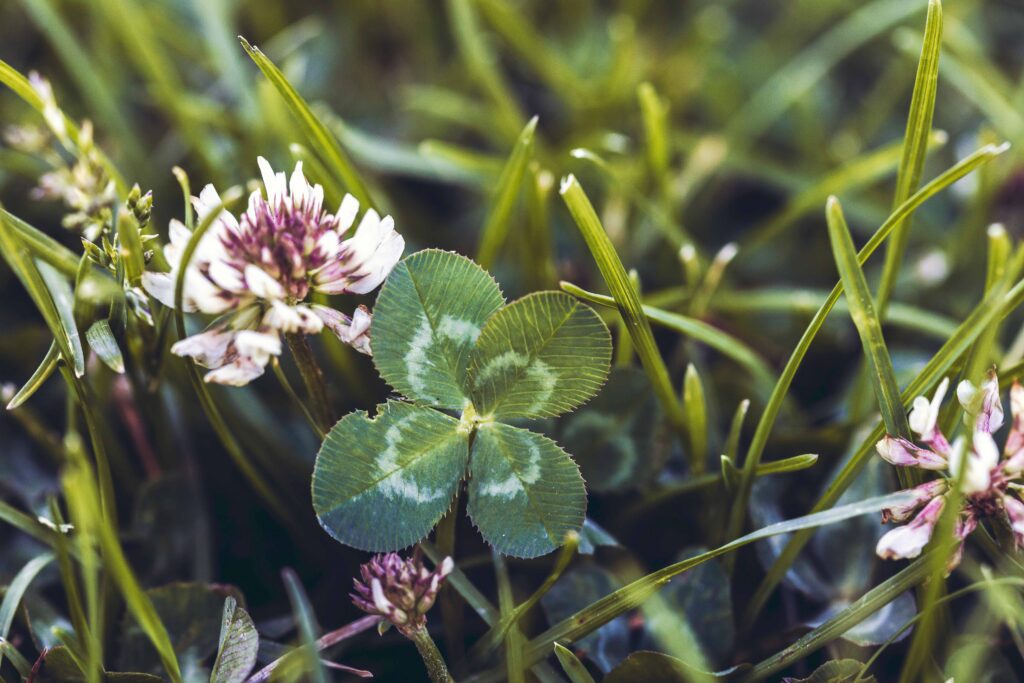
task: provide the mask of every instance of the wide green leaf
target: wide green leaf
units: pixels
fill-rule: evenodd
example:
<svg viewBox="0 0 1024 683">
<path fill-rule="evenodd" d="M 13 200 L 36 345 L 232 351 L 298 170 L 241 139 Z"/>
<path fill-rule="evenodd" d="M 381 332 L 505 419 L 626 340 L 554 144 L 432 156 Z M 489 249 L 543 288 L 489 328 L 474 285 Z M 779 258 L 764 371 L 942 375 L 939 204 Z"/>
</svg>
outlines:
<svg viewBox="0 0 1024 683">
<path fill-rule="evenodd" d="M 246 610 L 239 606 L 235 598 L 229 596 L 225 601 L 218 651 L 210 677 L 211 683 L 242 683 L 255 666 L 259 645 L 258 633 L 252 620 Z"/>
<path fill-rule="evenodd" d="M 499 423 L 484 423 L 477 430 L 471 453 L 468 513 L 486 541 L 501 553 L 519 557 L 534 557 L 548 553 L 564 543 L 566 534 L 571 531 L 579 531 L 584 520 L 586 505 L 586 492 L 583 480 L 575 463 L 554 441 L 533 432 Z"/>
<path fill-rule="evenodd" d="M 526 296 L 496 313 L 485 325 L 471 355 L 469 370 L 473 403 L 480 414 L 500 418 L 526 418 L 553 417 L 571 410 L 594 396 L 608 376 L 611 354 L 611 338 L 606 326 L 591 308 L 562 292 L 541 292 Z"/>
<path fill-rule="evenodd" d="M 637 367 L 623 367 L 612 370 L 607 384 L 593 401 L 578 412 L 563 418 L 558 439 L 578 462 L 590 489 L 594 491 L 621 491 L 649 482 L 663 466 L 668 454 L 668 434 L 661 426 L 661 411 L 646 374 Z"/>
<path fill-rule="evenodd" d="M 313 476 L 312 493 L 313 505 L 321 524 L 327 532 L 342 543 L 364 550 L 376 552 L 395 551 L 423 539 L 447 510 L 465 471 L 468 454 L 468 437 L 455 419 L 431 409 L 395 401 L 381 405 L 374 419 L 361 411 L 347 415 L 332 428 L 318 454 Z"/>
<path fill-rule="evenodd" d="M 122 354 L 107 319 L 102 319 L 93 323 L 87 330 L 85 335 L 90 347 L 107 366 L 116 373 L 121 374 L 125 373 L 125 366 Z"/>
<path fill-rule="evenodd" d="M 504 300 L 498 285 L 489 274 L 469 259 L 454 253 L 431 249 L 418 252 L 406 258 L 393 270 L 381 291 L 375 306 L 372 329 L 374 361 L 381 376 L 395 389 L 413 400 L 442 408 L 463 409 L 468 401 L 466 373 L 471 351 L 486 321 L 503 306 Z"/>
</svg>

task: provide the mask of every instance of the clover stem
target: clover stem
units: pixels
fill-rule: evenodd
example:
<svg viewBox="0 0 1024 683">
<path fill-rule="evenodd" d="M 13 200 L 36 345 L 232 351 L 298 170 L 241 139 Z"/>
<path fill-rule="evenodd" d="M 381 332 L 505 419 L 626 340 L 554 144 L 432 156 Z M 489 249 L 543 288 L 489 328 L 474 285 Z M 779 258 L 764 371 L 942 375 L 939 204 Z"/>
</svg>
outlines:
<svg viewBox="0 0 1024 683">
<path fill-rule="evenodd" d="M 411 639 L 415 644 L 427 670 L 429 676 L 432 683 L 454 683 L 449 673 L 445 660 L 425 627 L 413 632 Z"/>
<path fill-rule="evenodd" d="M 315 416 L 321 428 L 325 432 L 330 429 L 333 417 L 324 376 L 305 335 L 300 333 L 287 333 L 285 337 L 290 350 L 302 377 Z"/>
</svg>

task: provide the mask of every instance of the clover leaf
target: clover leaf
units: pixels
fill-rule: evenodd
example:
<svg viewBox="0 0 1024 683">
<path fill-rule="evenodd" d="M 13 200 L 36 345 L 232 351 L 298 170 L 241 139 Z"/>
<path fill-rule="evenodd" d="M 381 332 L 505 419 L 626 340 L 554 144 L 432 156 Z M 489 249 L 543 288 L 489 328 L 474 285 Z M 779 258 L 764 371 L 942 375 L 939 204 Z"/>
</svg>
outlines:
<svg viewBox="0 0 1024 683">
<path fill-rule="evenodd" d="M 312 486 L 313 503 L 321 525 L 338 541 L 371 552 L 395 551 L 425 538 L 451 505 L 463 480 L 468 479 L 468 513 L 486 541 L 503 554 L 529 558 L 544 554 L 561 545 L 567 532 L 581 529 L 586 509 L 586 489 L 576 463 L 558 444 L 541 434 L 502 422 L 509 419 L 552 417 L 571 411 L 595 395 L 608 377 L 612 341 L 605 325 L 593 310 L 562 292 L 536 292 L 506 306 L 499 287 L 490 275 L 471 260 L 448 251 L 426 250 L 407 257 L 393 271 L 377 297 L 371 330 L 374 362 L 382 378 L 410 401 L 391 400 L 379 407 L 372 419 L 364 411 L 347 415 L 330 430 L 317 457 Z"/>
</svg>

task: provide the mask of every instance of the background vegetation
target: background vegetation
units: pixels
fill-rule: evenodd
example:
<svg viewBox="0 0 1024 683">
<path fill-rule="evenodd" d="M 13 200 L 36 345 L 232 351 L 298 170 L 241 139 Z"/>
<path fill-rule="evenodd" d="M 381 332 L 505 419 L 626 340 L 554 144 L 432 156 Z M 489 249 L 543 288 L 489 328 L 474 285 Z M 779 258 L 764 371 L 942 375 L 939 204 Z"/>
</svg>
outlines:
<svg viewBox="0 0 1024 683">
<path fill-rule="evenodd" d="M 877 377 L 842 298 L 796 367 L 786 362 L 839 276 L 823 211 L 829 195 L 837 195 L 859 246 L 917 189 L 987 144 L 1013 143 L 1008 153 L 984 153 L 972 173 L 927 200 L 864 267 L 886 337 L 870 359 L 893 366 L 904 405 L 946 376 L 977 378 L 993 363 L 1008 381 L 1024 357 L 1021 317 L 1001 297 L 1020 277 L 1015 251 L 1023 224 L 1019 149 L 1024 148 L 1024 11 L 1012 0 L 950 0 L 943 9 L 937 90 L 929 91 L 925 0 L 651 1 L 256 2 L 248 0 L 7 0 L 0 5 L 0 58 L 21 74 L 35 70 L 52 80 L 59 104 L 73 121 L 92 120 L 97 142 L 129 182 L 153 191 L 153 232 L 184 212 L 174 165 L 187 171 L 192 187 L 244 185 L 254 177 L 256 154 L 283 168 L 300 158 L 335 206 L 344 191 L 364 192 L 393 217 L 411 252 L 429 245 L 471 255 L 494 274 L 509 299 L 540 289 L 609 291 L 581 231 L 580 203 L 559 194 L 561 178 L 575 175 L 644 301 L 668 378 L 651 369 L 650 348 L 634 344 L 613 308 L 602 309 L 617 339 L 614 384 L 583 413 L 546 425 L 579 460 L 590 486 L 588 518 L 617 543 L 580 558 L 520 625 L 528 638 L 630 580 L 770 523 L 834 504 L 868 498 L 897 489 L 895 472 L 869 454 L 880 427 Z M 120 337 L 129 370 L 121 376 L 91 358 L 82 395 L 54 375 L 27 403 L 0 416 L 1 583 L 7 584 L 54 540 L 32 520 L 71 506 L 85 447 L 64 435 L 83 432 L 89 419 L 112 464 L 121 547 L 172 635 L 188 681 L 207 678 L 227 592 L 244 601 L 263 638 L 263 664 L 302 639 L 303 590 L 324 633 L 361 617 L 347 596 L 364 554 L 340 546 L 317 527 L 308 489 L 318 438 L 270 374 L 249 387 L 209 389 L 238 452 L 225 449 L 177 357 L 167 356 L 154 373 Z M 1022 576 L 1014 558 L 988 540 L 974 541 L 947 591 L 974 586 L 965 600 L 907 591 L 931 566 L 896 581 L 888 607 L 874 592 L 860 614 L 873 616 L 852 635 L 828 620 L 902 568 L 873 556 L 881 525 L 871 515 L 817 533 L 799 556 L 776 561 L 787 537 L 751 546 L 679 577 L 635 618 L 621 617 L 575 646 L 594 676 L 613 670 L 632 650 L 657 649 L 717 671 L 739 663 L 768 664 L 742 676 L 807 675 L 828 658 L 867 659 L 923 606 L 940 605 L 929 627 L 883 651 L 871 671 L 882 680 L 967 672 L 960 680 L 1011 680 L 1023 671 L 1019 584 L 981 583 Z M 16 612 L 0 612 L 0 676 L 17 681 L 16 651 L 31 661 L 73 627 L 67 573 L 54 563 L 42 570 Z M 42 359 L 53 336 L 11 268 L 0 269 L 0 380 L 20 388 Z M 81 255 L 80 239 L 60 224 L 66 208 L 31 196 L 50 159 L 8 145 L 0 149 L 0 195 L 5 209 Z M 324 337 L 315 349 L 327 373 L 335 417 L 377 404 L 389 395 L 370 362 Z M 368 633 L 331 651 L 329 657 L 387 680 L 417 680 L 423 673 L 414 649 L 397 636 Z M 108 600 L 101 634 L 111 670 L 162 670 L 124 601 Z M 454 667 L 487 628 L 452 590 L 430 621 Z M 490 552 L 459 514 L 454 543 L 459 567 L 494 604 L 499 594 Z M 308 136 L 286 100 L 246 54 L 239 33 L 273 61 L 325 125 L 331 141 Z M 512 594 L 525 600 L 553 570 L 555 555 L 531 561 L 508 560 Z M 2 124 L 41 126 L 40 115 L 7 89 L 0 93 Z M 112 594 L 118 572 L 105 549 L 90 584 Z M 763 419 L 778 378 L 797 369 L 775 419 Z M 785 473 L 755 477 L 757 464 L 801 456 L 778 467 Z M 626 669 L 608 680 L 640 680 L 651 673 Z M 887 419 L 901 411 L 896 397 L 880 410 Z M 784 649 L 809 631 L 793 655 Z"/>
</svg>

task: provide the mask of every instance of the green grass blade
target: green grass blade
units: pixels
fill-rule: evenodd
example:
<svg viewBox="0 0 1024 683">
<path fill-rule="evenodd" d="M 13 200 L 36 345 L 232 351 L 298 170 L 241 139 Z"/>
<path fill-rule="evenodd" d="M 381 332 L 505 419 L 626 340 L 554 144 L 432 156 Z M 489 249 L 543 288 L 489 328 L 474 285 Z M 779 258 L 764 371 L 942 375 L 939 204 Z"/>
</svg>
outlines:
<svg viewBox="0 0 1024 683">
<path fill-rule="evenodd" d="M 828 196 L 854 192 L 884 178 L 898 168 L 903 152 L 903 142 L 885 146 L 845 163 L 837 169 L 825 175 L 822 179 L 793 196 L 780 211 L 746 232 L 740 242 L 738 253 L 739 259 L 757 253 L 756 248 L 776 239 L 797 222 L 803 216 L 818 209 Z M 929 150 L 937 149 L 946 143 L 948 135 L 941 131 L 933 131 L 929 137 Z"/>
<path fill-rule="evenodd" d="M 759 464 L 773 426 L 797 371 L 814 339 L 841 295 L 843 288 L 841 281 L 833 289 L 804 332 L 781 373 L 757 426 L 743 465 L 740 489 L 735 500 L 728 528 L 733 535 L 739 532 L 743 525 L 754 474 Z M 1009 146 L 986 145 L 964 159 L 934 179 L 901 204 L 858 252 L 858 262 L 861 266 L 890 235 L 895 226 L 925 201 L 977 168 L 1004 153 Z M 747 618 L 752 620 L 763 605 L 755 600 L 748 610 Z M 771 579 L 776 582 L 781 579 L 781 574 Z M 759 599 L 766 599 L 767 593 Z"/>
<path fill-rule="evenodd" d="M 616 617 L 636 608 L 674 577 L 714 558 L 728 554 L 748 544 L 777 535 L 805 529 L 814 529 L 865 514 L 873 513 L 899 502 L 908 500 L 910 494 L 900 492 L 867 499 L 819 513 L 793 519 L 765 527 L 717 548 L 665 567 L 638 579 L 606 596 L 566 619 L 552 626 L 529 642 L 526 649 L 526 663 L 531 663 L 549 655 L 554 642 L 573 642 L 596 630 Z"/>
<path fill-rule="evenodd" d="M 718 293 L 711 304 L 713 310 L 724 313 L 743 315 L 754 313 L 783 313 L 813 315 L 828 297 L 828 292 L 817 290 L 777 288 L 759 288 L 755 289 Z M 943 341 L 947 339 L 957 327 L 957 322 L 946 316 L 918 307 L 892 301 L 886 310 L 884 322 L 890 325 L 930 336 Z M 848 305 L 842 300 L 836 303 L 835 311 L 848 312 Z M 649 300 L 653 304 L 656 299 L 653 295 Z M 662 301 L 659 294 L 657 301 Z"/>
<path fill-rule="evenodd" d="M 751 348 L 742 341 L 715 327 L 700 320 L 652 306 L 643 305 L 640 310 L 650 322 L 677 332 L 709 346 L 731 359 L 749 371 L 758 388 L 766 394 L 775 384 L 775 377 L 766 362 Z M 568 282 L 559 283 L 562 290 L 590 303 L 610 308 L 618 307 L 617 298 L 590 292 Z"/>
<path fill-rule="evenodd" d="M 149 597 L 140 585 L 125 556 L 115 530 L 104 513 L 93 472 L 84 454 L 81 441 L 74 433 L 65 440 L 68 457 L 68 466 L 65 472 L 65 494 L 69 500 L 69 507 L 77 513 L 72 519 L 80 533 L 93 534 L 102 554 L 104 568 L 120 591 L 128 611 L 136 621 L 159 655 L 163 666 L 173 683 L 182 683 L 182 676 L 174 649 L 167 631 Z"/>
<path fill-rule="evenodd" d="M 269 482 L 248 457 L 230 430 L 201 377 L 196 366 L 190 359 L 186 359 L 187 371 L 202 407 L 225 449 L 254 489 L 267 503 L 282 520 L 294 524 L 294 518 Z M 203 235 L 212 225 L 223 209 L 241 198 L 241 191 L 235 187 L 225 192 L 220 206 L 214 208 L 196 228 L 183 251 L 175 283 L 174 298 L 176 305 L 173 313 L 176 332 L 179 339 L 187 337 L 181 303 L 183 296 L 185 272 Z"/>
<path fill-rule="evenodd" d="M 1024 302 L 1024 280 L 1008 291 L 1003 287 L 993 292 L 984 299 L 904 391 L 901 396 L 904 407 L 908 410 L 915 397 L 923 394 L 938 382 L 970 347 L 989 323 L 1006 315 Z M 805 532 L 797 532 L 787 543 L 756 590 L 740 622 L 741 629 L 746 629 L 752 624 L 774 590 L 811 536 Z M 826 510 L 840 498 L 875 451 L 875 443 L 883 436 L 884 426 L 878 425 L 833 480 L 813 507 L 812 512 Z"/>
<path fill-rule="evenodd" d="M 20 241 L 35 259 L 48 263 L 69 278 L 74 278 L 78 272 L 80 257 L 41 231 L 0 207 L 0 215 L 7 223 L 12 232 L 16 234 Z"/>
<path fill-rule="evenodd" d="M 24 404 L 45 382 L 57 368 L 61 355 L 57 344 L 55 340 L 50 346 L 44 358 L 32 375 L 10 400 L 6 406 L 7 410 L 13 410 Z"/>
<path fill-rule="evenodd" d="M 567 648 L 556 642 L 554 645 L 554 652 L 562 668 L 566 675 L 572 683 L 596 683 L 590 675 L 586 668 L 574 654 Z"/>
<path fill-rule="evenodd" d="M 683 398 L 683 405 L 687 420 L 687 431 L 691 472 L 695 475 L 703 474 L 705 470 L 708 451 L 708 428 L 706 399 L 701 379 L 694 365 L 690 363 L 687 367 L 684 377 Z"/>
<path fill-rule="evenodd" d="M 486 271 L 493 267 L 499 251 L 506 241 L 508 236 L 511 214 L 522 187 L 527 167 L 533 156 L 535 134 L 538 118 L 534 117 L 526 125 L 520 134 L 498 180 L 491 208 L 482 231 L 478 252 L 477 261 Z"/>
<path fill-rule="evenodd" d="M 875 0 L 861 6 L 842 21 L 826 32 L 783 67 L 775 72 L 750 98 L 734 118 L 729 130 L 731 140 L 752 139 L 764 132 L 791 106 L 802 98 L 832 70 L 836 64 L 859 47 L 922 9 L 921 4 L 899 0 Z"/>
<path fill-rule="evenodd" d="M 108 130 L 116 133 L 118 144 L 123 147 L 125 154 L 133 168 L 143 168 L 146 163 L 146 156 L 136 127 L 117 104 L 117 99 L 107 80 L 100 76 L 101 71 L 75 35 L 51 0 L 21 0 L 22 6 L 38 28 L 48 39 L 90 110 L 95 112 L 100 122 Z"/>
<path fill-rule="evenodd" d="M 73 310 L 74 296 L 71 286 L 61 273 L 45 262 L 36 262 L 36 267 L 47 289 L 57 314 L 60 327 L 60 332 L 71 355 L 69 359 L 76 377 L 82 377 L 85 373 L 85 356 L 82 344 L 81 336 L 78 330 Z"/>
<path fill-rule="evenodd" d="M 642 116 L 645 139 L 645 148 L 649 169 L 654 179 L 662 188 L 666 185 L 669 166 L 669 146 L 667 141 L 668 115 L 668 105 L 658 94 L 650 83 L 640 83 L 637 89 L 637 96 Z"/>
<path fill-rule="evenodd" d="M 939 68 L 939 56 L 942 39 L 942 9 L 940 0 L 929 0 L 924 39 L 918 65 L 904 139 L 903 152 L 898 172 L 894 206 L 898 206 L 916 191 L 921 181 L 934 112 Z M 883 316 L 891 297 L 908 240 L 911 216 L 907 216 L 895 229 L 887 251 L 877 295 L 877 307 Z"/>
<path fill-rule="evenodd" d="M 327 683 L 328 677 L 319 657 L 317 643 L 317 633 L 319 629 L 313 608 L 296 574 L 291 569 L 286 569 L 282 573 L 289 599 L 298 629 L 302 654 L 304 673 L 309 676 L 308 680 L 312 683 Z"/>
<path fill-rule="evenodd" d="M 309 149 L 319 151 L 323 156 L 326 165 L 344 185 L 348 191 L 360 201 L 364 209 L 376 206 L 372 200 L 366 185 L 336 138 L 316 116 L 302 97 L 289 82 L 280 70 L 259 48 L 252 45 L 244 38 L 239 36 L 242 45 L 249 56 L 268 80 L 280 94 L 305 135 Z"/>
<path fill-rule="evenodd" d="M 838 199 L 831 197 L 828 202 L 826 212 L 830 240 L 834 256 L 846 294 L 851 316 L 859 335 L 872 372 L 872 382 L 884 423 L 889 434 L 911 439 L 908 421 L 900 399 L 892 361 L 886 345 L 874 303 Z"/>
<path fill-rule="evenodd" d="M 915 561 L 898 573 L 871 589 L 852 604 L 778 653 L 757 664 L 751 671 L 738 680 L 744 683 L 750 683 L 768 678 L 840 637 L 850 629 L 871 616 L 904 592 L 916 586 L 928 576 L 930 555 Z"/>
<path fill-rule="evenodd" d="M 686 427 L 686 417 L 671 380 L 668 370 L 655 342 L 649 321 L 643 310 L 639 296 L 588 198 L 576 178 L 571 175 L 563 180 L 559 191 L 583 236 L 621 315 L 626 322 L 636 351 L 671 424 L 682 436 Z"/>
<path fill-rule="evenodd" d="M 14 577 L 6 588 L 3 599 L 0 603 L 0 642 L 7 640 L 17 609 L 30 585 L 42 570 L 54 560 L 54 554 L 46 552 L 28 561 Z M 2 664 L 4 651 L 0 648 L 0 664 Z"/>
<path fill-rule="evenodd" d="M 446 4 L 449 22 L 456 45 L 467 70 L 480 88 L 492 102 L 498 115 L 495 123 L 506 139 L 514 140 L 525 124 L 525 117 L 498 67 L 498 60 L 479 25 L 472 0 L 447 0 Z"/>
</svg>

